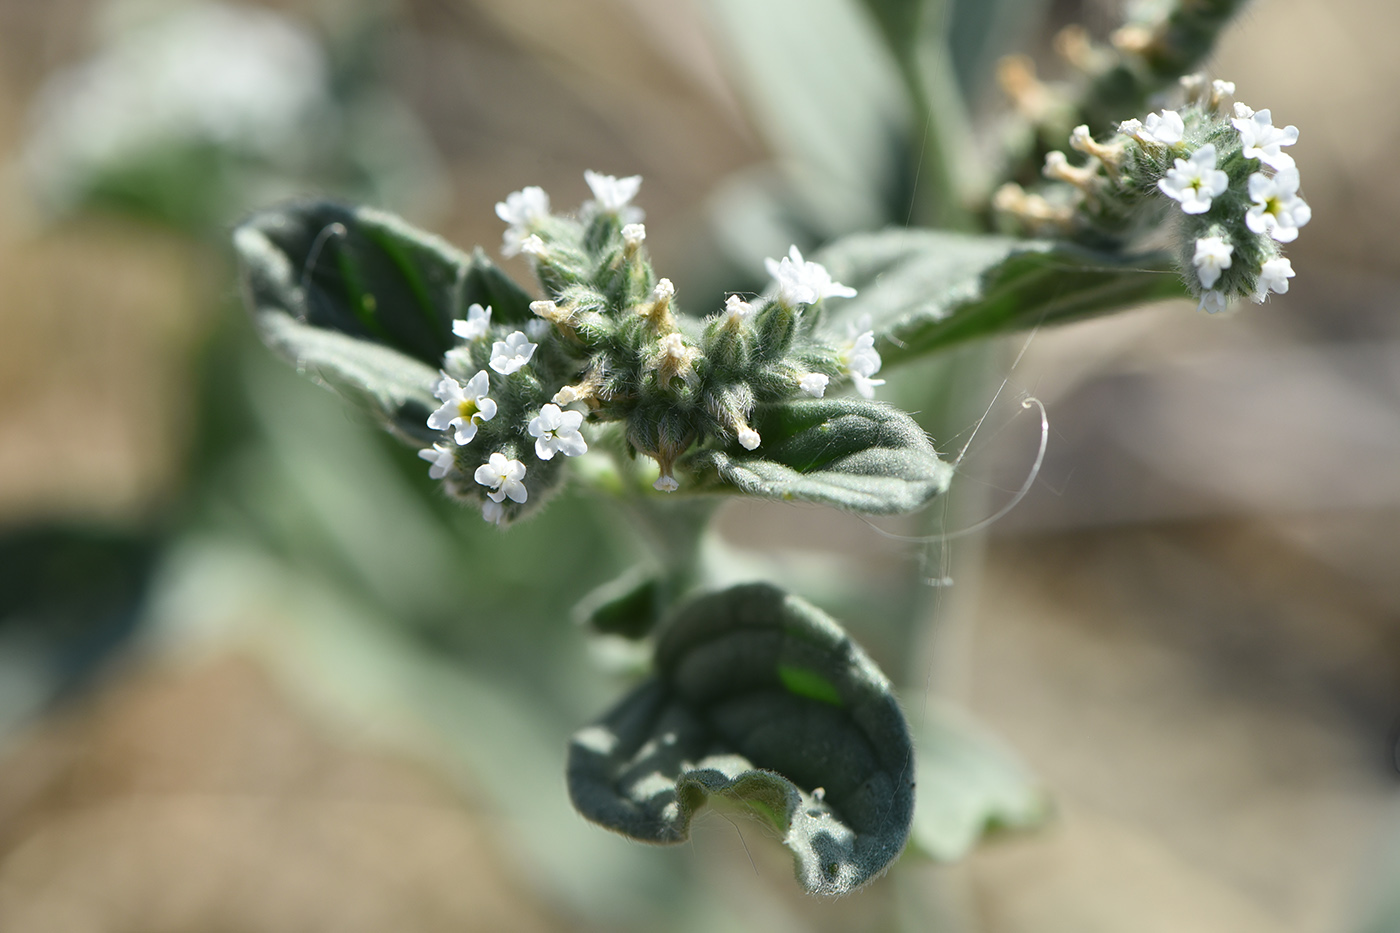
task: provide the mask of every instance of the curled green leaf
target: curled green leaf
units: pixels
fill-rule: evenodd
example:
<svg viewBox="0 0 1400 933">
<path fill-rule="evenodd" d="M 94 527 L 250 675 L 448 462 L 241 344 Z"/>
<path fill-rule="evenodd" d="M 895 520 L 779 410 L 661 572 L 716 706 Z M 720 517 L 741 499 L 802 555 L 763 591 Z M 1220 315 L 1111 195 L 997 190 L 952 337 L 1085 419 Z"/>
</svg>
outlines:
<svg viewBox="0 0 1400 933">
<path fill-rule="evenodd" d="M 568 782 L 572 802 L 585 817 L 640 841 L 669 844 L 686 840 L 693 815 L 712 794 L 735 800 L 775 827 L 794 856 L 797 878 L 809 893 L 840 896 L 881 874 L 905 847 L 913 813 L 914 761 L 908 727 L 887 678 L 833 620 L 808 603 L 766 584 L 750 584 L 698 598 L 684 607 L 664 630 L 656 650 L 656 673 L 598 722 L 575 734 L 569 751 Z"/>
<path fill-rule="evenodd" d="M 1188 296 L 1173 261 L 1165 253 L 1130 256 L 1097 252 L 1068 243 L 923 230 L 895 229 L 849 236 L 833 243 L 818 257 L 836 279 L 858 289 L 858 296 L 831 309 L 826 326 L 839 329 L 868 317 L 884 362 L 895 363 L 974 338 L 1076 320 L 1148 302 Z"/>
<path fill-rule="evenodd" d="M 723 488 L 765 498 L 815 502 L 872 514 L 902 513 L 917 509 L 948 488 L 953 468 L 939 458 L 926 434 L 909 415 L 884 403 L 850 398 L 792 401 L 762 406 L 755 411 L 754 425 L 762 438 L 762 445 L 751 453 L 737 454 L 719 450 L 701 450 L 694 455 L 690 466 L 701 476 L 701 488 Z"/>
</svg>

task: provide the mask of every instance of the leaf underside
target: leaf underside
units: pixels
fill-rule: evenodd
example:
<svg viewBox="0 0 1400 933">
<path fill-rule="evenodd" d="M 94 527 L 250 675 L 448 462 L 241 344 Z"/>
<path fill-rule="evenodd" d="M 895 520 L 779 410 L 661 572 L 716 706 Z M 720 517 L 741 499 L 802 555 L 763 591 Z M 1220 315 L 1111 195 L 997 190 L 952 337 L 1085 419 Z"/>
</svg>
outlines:
<svg viewBox="0 0 1400 933">
<path fill-rule="evenodd" d="M 697 451 L 690 464 L 700 478 L 700 488 L 722 488 L 764 498 L 814 502 L 871 514 L 912 512 L 946 489 L 953 473 L 951 465 L 939 459 L 926 434 L 909 415 L 884 403 L 851 398 L 792 401 L 759 407 L 754 414 L 754 425 L 764 440 L 761 448 L 751 453 L 735 454 L 720 450 Z"/>
<path fill-rule="evenodd" d="M 657 673 L 598 722 L 575 734 L 569 750 L 568 783 L 573 804 L 585 817 L 637 840 L 664 844 L 685 841 L 693 816 L 712 794 L 743 805 L 778 830 L 793 853 L 798 880 L 810 894 L 839 895 L 854 890 L 883 872 L 904 848 L 913 814 L 913 752 L 908 727 L 886 678 L 833 620 L 803 601 L 766 584 L 750 584 L 700 598 L 685 606 L 664 631 L 656 650 Z"/>
</svg>

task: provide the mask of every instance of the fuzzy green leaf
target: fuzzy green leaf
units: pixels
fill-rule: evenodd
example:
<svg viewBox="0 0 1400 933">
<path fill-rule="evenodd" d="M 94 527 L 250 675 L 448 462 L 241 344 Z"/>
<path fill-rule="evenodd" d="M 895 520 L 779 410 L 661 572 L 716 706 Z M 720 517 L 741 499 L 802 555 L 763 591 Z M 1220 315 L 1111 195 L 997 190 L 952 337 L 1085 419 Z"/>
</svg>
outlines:
<svg viewBox="0 0 1400 933">
<path fill-rule="evenodd" d="M 258 213 L 239 226 L 234 236 L 249 301 L 257 310 L 278 309 L 304 324 L 377 343 L 435 367 L 456 342 L 451 330 L 454 319 L 465 318 L 470 304 L 490 305 L 496 321 L 529 321 L 529 296 L 493 265 L 479 249 L 470 257 L 436 236 L 417 230 L 393 215 L 367 207 L 350 207 L 328 202 L 300 202 Z"/>
<path fill-rule="evenodd" d="M 887 679 L 834 621 L 810 605 L 767 584 L 749 584 L 696 599 L 683 608 L 664 631 L 656 649 L 656 674 L 599 721 L 575 734 L 569 751 L 568 780 L 571 800 L 585 817 L 633 838 L 652 843 L 678 843 L 687 838 L 692 817 L 712 794 L 743 804 L 775 828 L 794 854 L 797 878 L 811 894 L 846 894 L 882 873 L 905 846 L 913 813 L 913 751 L 906 722 Z"/>
<path fill-rule="evenodd" d="M 1040 824 L 1049 814 L 1049 803 L 1041 786 L 1016 755 L 964 713 L 950 707 L 932 706 L 926 711 L 924 721 L 913 729 L 918 756 L 917 777 L 920 795 L 914 818 L 912 842 L 922 853 L 941 861 L 953 861 L 966 856 L 983 836 L 994 831 L 1031 828 Z"/>
<path fill-rule="evenodd" d="M 721 450 L 702 450 L 693 455 L 691 466 L 700 477 L 700 488 L 718 488 L 773 499 L 816 502 L 865 513 L 884 514 L 913 511 L 947 488 L 953 468 L 939 458 L 926 434 L 909 415 L 884 403 L 852 398 L 789 401 L 761 407 L 754 412 L 754 426 L 764 440 L 754 452 L 737 453 Z"/>
<path fill-rule="evenodd" d="M 833 243 L 818 257 L 836 279 L 859 290 L 856 298 L 835 304 L 827 316 L 827 326 L 844 332 L 844 326 L 868 314 L 876 333 L 878 349 L 887 364 L 922 355 L 965 340 L 1047 324 L 1061 323 L 1120 310 L 1147 302 L 1188 296 L 1171 258 L 1163 254 L 1124 256 L 1096 252 L 1067 243 L 923 230 L 895 229 L 849 236 Z"/>
</svg>

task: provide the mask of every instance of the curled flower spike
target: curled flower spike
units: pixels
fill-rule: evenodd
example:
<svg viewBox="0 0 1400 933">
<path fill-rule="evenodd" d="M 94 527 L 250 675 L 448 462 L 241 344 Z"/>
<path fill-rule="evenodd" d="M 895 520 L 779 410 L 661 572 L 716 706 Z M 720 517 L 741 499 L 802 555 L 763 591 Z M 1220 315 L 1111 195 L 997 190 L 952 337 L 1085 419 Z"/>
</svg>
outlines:
<svg viewBox="0 0 1400 933">
<path fill-rule="evenodd" d="M 475 472 L 474 478 L 477 483 L 490 489 L 488 496 L 493 502 L 501 503 L 506 497 L 517 503 L 524 503 L 528 497 L 528 491 L 523 482 L 526 472 L 526 466 L 518 460 L 508 459 L 500 452 L 490 454 L 488 462 L 479 466 Z"/>
<path fill-rule="evenodd" d="M 1223 270 L 1231 267 L 1234 247 L 1226 243 L 1221 236 L 1200 238 L 1196 242 L 1196 247 L 1192 262 L 1197 271 L 1197 276 L 1202 288 L 1211 289 L 1218 280 Z"/>
<path fill-rule="evenodd" d="M 519 370 L 529 362 L 538 346 L 529 341 L 524 332 L 515 330 L 503 341 L 493 342 L 491 358 L 489 362 L 490 368 L 503 375 L 508 375 Z"/>
<path fill-rule="evenodd" d="M 777 301 L 787 307 L 792 307 L 798 304 L 814 304 L 828 297 L 854 297 L 857 293 L 855 289 L 832 280 L 828 271 L 821 264 L 804 260 L 797 246 L 792 245 L 788 256 L 779 261 L 771 258 L 765 259 L 765 267 L 770 275 L 778 284 Z"/>
<path fill-rule="evenodd" d="M 1310 221 L 1311 209 L 1296 193 L 1300 182 L 1298 170 L 1290 166 L 1271 177 L 1259 172 L 1249 177 L 1249 196 L 1256 203 L 1247 210 L 1245 221 L 1250 230 L 1258 234 L 1267 234 L 1279 242 L 1290 242 L 1297 238 L 1299 229 Z"/>
<path fill-rule="evenodd" d="M 1291 156 L 1281 151 L 1281 147 L 1295 144 L 1299 136 L 1299 128 L 1291 125 L 1281 128 L 1272 125 L 1271 110 L 1254 111 L 1242 103 L 1235 103 L 1236 117 L 1230 121 L 1240 135 L 1244 156 L 1258 160 L 1274 169 L 1282 171 L 1293 167 L 1295 163 Z"/>
<path fill-rule="evenodd" d="M 530 421 L 527 429 L 529 434 L 536 438 L 535 451 L 540 460 L 551 460 L 557 451 L 568 456 L 579 456 L 587 452 L 587 444 L 579 430 L 584 415 L 577 411 L 563 411 L 555 404 L 550 403 L 543 406 L 539 415 Z"/>
<path fill-rule="evenodd" d="M 613 176 L 604 175 L 588 170 L 584 172 L 585 180 L 594 196 L 594 200 L 585 205 L 602 213 L 616 214 L 627 226 L 643 220 L 644 212 L 630 203 L 637 194 L 642 182 L 642 176 L 636 175 L 620 179 Z"/>
<path fill-rule="evenodd" d="M 1213 144 L 1206 144 L 1197 150 L 1187 159 L 1174 159 L 1174 168 L 1168 170 L 1165 177 L 1159 180 L 1158 187 L 1164 194 L 1180 203 L 1184 214 L 1199 214 L 1207 212 L 1210 208 L 1213 198 L 1222 195 L 1227 190 L 1229 182 L 1228 175 L 1223 171 L 1216 169 L 1216 151 Z"/>
<path fill-rule="evenodd" d="M 504 235 L 502 253 L 506 257 L 517 255 L 521 250 L 523 241 L 529 234 L 529 228 L 550 214 L 549 196 L 539 186 L 531 186 L 509 194 L 503 202 L 499 202 L 494 206 L 497 216 L 510 225 Z"/>
<path fill-rule="evenodd" d="M 482 369 L 464 385 L 444 372 L 434 390 L 434 395 L 444 403 L 427 418 L 427 426 L 435 430 L 447 430 L 455 428 L 455 440 L 460 445 L 469 444 L 476 434 L 479 423 L 490 420 L 497 414 L 497 403 L 486 395 L 489 390 L 489 375 Z"/>
<path fill-rule="evenodd" d="M 829 383 L 829 377 L 824 374 L 812 372 L 799 377 L 799 387 L 802 392 L 816 398 L 822 398 Z M 872 345 L 873 343 L 873 330 L 872 332 Z"/>
<path fill-rule="evenodd" d="M 437 442 L 432 448 L 420 449 L 417 456 L 431 463 L 429 474 L 430 478 L 437 480 L 443 479 L 451 470 L 455 464 L 455 449 L 451 443 Z"/>
<path fill-rule="evenodd" d="M 1262 303 L 1267 297 L 1270 292 L 1281 294 L 1287 293 L 1289 289 L 1288 279 L 1294 277 L 1295 274 L 1288 259 L 1280 257 L 1264 262 L 1261 268 L 1256 292 L 1251 298 L 1256 303 Z"/>
<path fill-rule="evenodd" d="M 454 320 L 452 329 L 455 335 L 464 340 L 475 340 L 484 337 L 489 330 L 492 312 L 490 305 L 484 308 L 479 304 L 473 303 L 468 310 L 468 318 L 464 320 Z"/>
</svg>

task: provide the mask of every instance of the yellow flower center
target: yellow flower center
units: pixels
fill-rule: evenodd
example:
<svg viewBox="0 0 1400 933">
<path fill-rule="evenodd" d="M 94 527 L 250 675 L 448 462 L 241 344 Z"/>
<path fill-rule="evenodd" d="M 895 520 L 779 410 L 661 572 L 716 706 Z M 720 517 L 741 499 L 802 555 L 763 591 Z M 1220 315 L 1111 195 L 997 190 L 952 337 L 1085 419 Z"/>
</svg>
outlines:
<svg viewBox="0 0 1400 933">
<path fill-rule="evenodd" d="M 459 404 L 459 415 L 470 422 L 474 421 L 479 410 L 476 400 L 471 398 L 463 399 Z"/>
</svg>

